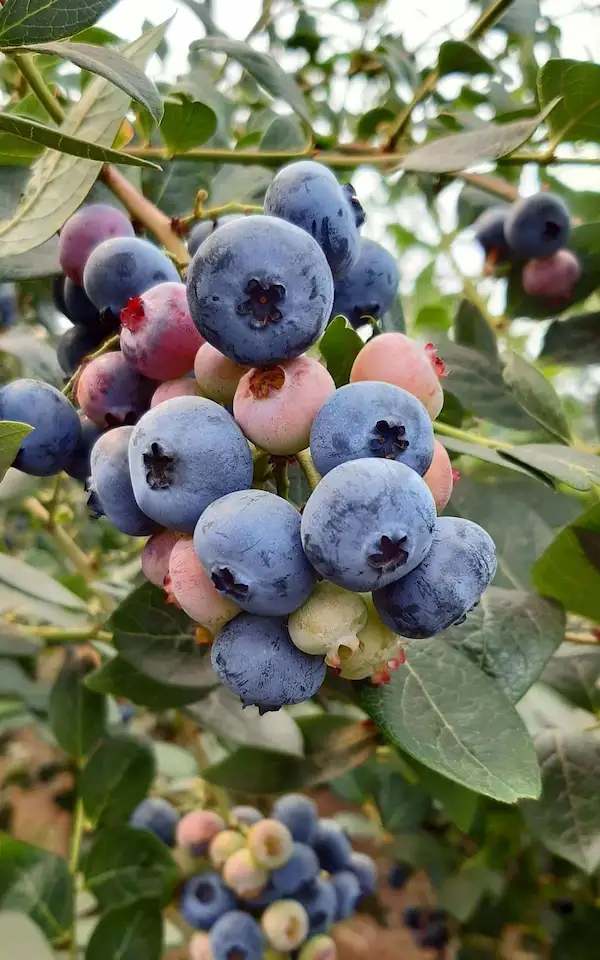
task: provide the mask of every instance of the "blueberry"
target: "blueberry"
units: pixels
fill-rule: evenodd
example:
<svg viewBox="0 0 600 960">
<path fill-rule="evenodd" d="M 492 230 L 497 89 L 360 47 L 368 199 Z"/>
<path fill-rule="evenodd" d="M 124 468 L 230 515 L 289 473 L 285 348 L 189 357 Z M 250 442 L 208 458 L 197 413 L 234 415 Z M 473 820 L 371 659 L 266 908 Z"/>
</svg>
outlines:
<svg viewBox="0 0 600 960">
<path fill-rule="evenodd" d="M 397 633 L 407 638 L 420 639 L 434 636 L 463 619 L 477 602 L 495 575 L 497 562 L 495 546 L 488 533 L 475 523 L 462 518 L 442 517 L 436 521 L 432 548 L 419 566 L 405 577 L 372 594 L 376 609 L 384 623 Z"/>
<path fill-rule="evenodd" d="M 310 928 L 309 932 L 311 937 L 328 931 L 334 923 L 337 909 L 337 899 L 335 890 L 330 881 L 320 877 L 310 885 L 295 895 L 295 899 L 304 906 L 309 916 Z"/>
<path fill-rule="evenodd" d="M 265 616 L 280 616 L 293 612 L 306 600 L 315 583 L 315 575 L 303 552 L 300 536 L 301 515 L 289 501 L 262 490 L 245 490 L 228 494 L 209 505 L 198 521 L 194 535 L 194 547 L 200 560 L 218 591 L 250 613 Z"/>
<path fill-rule="evenodd" d="M 392 254 L 380 244 L 364 237 L 361 242 L 359 259 L 347 276 L 335 282 L 332 316 L 343 314 L 354 327 L 358 327 L 365 322 L 364 317 L 378 319 L 391 308 L 398 289 L 400 278 L 396 261 Z"/>
<path fill-rule="evenodd" d="M 573 293 L 573 287 L 581 277 L 582 271 L 582 265 L 577 255 L 569 250 L 561 249 L 550 257 L 544 259 L 530 260 L 523 269 L 522 278 L 523 289 L 528 295 L 543 298 L 551 301 L 571 300 Z"/>
<path fill-rule="evenodd" d="M 73 375 L 87 356 L 97 350 L 101 342 L 96 334 L 81 326 L 72 326 L 59 337 L 57 344 L 57 359 L 64 374 L 69 377 Z"/>
<path fill-rule="evenodd" d="M 560 897 L 555 899 L 550 903 L 553 910 L 561 915 L 566 916 L 571 915 L 574 911 L 575 907 L 573 899 L 569 897 Z"/>
<path fill-rule="evenodd" d="M 100 311 L 110 310 L 117 318 L 129 299 L 140 296 L 152 287 L 160 283 L 170 281 L 179 282 L 180 278 L 176 267 L 163 252 L 148 241 L 135 237 L 120 237 L 104 241 L 95 248 L 87 261 L 84 272 L 84 285 L 87 296 Z"/>
<path fill-rule="evenodd" d="M 289 861 L 278 869 L 274 870 L 271 876 L 271 882 L 280 897 L 285 897 L 293 895 L 305 885 L 315 880 L 319 873 L 320 868 L 317 856 L 313 849 L 305 843 L 295 842 L 292 855 Z"/>
<path fill-rule="evenodd" d="M 275 802 L 272 808 L 272 816 L 287 826 L 294 840 L 302 844 L 312 844 L 316 833 L 319 819 L 317 805 L 312 799 L 300 794 L 289 794 L 281 797 Z"/>
<path fill-rule="evenodd" d="M 83 412 L 99 426 L 105 428 L 120 425 L 133 425 L 148 408 L 155 388 L 155 383 L 141 375 L 129 365 L 120 351 L 113 351 L 94 358 L 87 363 L 77 380 L 76 393 L 77 400 Z"/>
<path fill-rule="evenodd" d="M 357 223 L 361 218 L 362 210 L 352 189 L 345 190 L 338 182 L 334 174 L 326 167 L 314 161 L 300 161 L 288 165 L 279 171 L 266 192 L 264 203 L 265 214 L 282 218 L 305 230 L 315 239 L 322 249 L 335 279 L 343 278 L 357 264 L 360 254 L 360 242 Z"/>
<path fill-rule="evenodd" d="M 211 657 L 213 668 L 224 684 L 240 697 L 244 706 L 257 705 L 261 713 L 276 710 L 283 706 L 304 702 L 312 697 L 320 687 L 325 677 L 326 669 L 324 658 L 304 654 L 293 645 L 290 639 L 285 618 L 256 617 L 249 614 L 241 614 L 226 625 L 212 646 Z"/>
<path fill-rule="evenodd" d="M 134 237 L 134 229 L 127 216 L 112 206 L 101 204 L 93 204 L 82 207 L 65 223 L 60 233 L 59 246 L 59 260 L 62 268 L 69 279 L 80 286 L 83 282 L 84 268 L 92 252 L 100 243 L 114 237 Z"/>
<path fill-rule="evenodd" d="M 362 896 L 368 896 L 374 894 L 377 887 L 378 879 L 377 867 L 373 859 L 365 853 L 353 852 L 347 869 L 351 870 L 358 879 Z"/>
<path fill-rule="evenodd" d="M 428 915 L 428 911 L 426 907 L 415 906 L 411 906 L 404 909 L 403 914 L 403 923 L 408 929 L 415 930 L 421 929 L 427 921 Z"/>
<path fill-rule="evenodd" d="M 236 902 L 234 895 L 224 887 L 220 875 L 215 872 L 205 872 L 188 880 L 184 887 L 180 907 L 181 914 L 185 921 L 195 929 L 209 930 L 222 915 L 235 908 Z"/>
<path fill-rule="evenodd" d="M 509 211 L 505 226 L 505 238 L 512 252 L 522 259 L 549 257 L 567 244 L 570 232 L 570 223 L 569 212 L 563 200 L 554 194 L 542 192 L 522 200 L 515 204 Z"/>
<path fill-rule="evenodd" d="M 135 828 L 148 830 L 154 834 L 166 845 L 172 847 L 175 841 L 175 833 L 179 817 L 176 809 L 167 801 L 161 798 L 149 797 L 140 803 L 133 812 L 129 820 L 130 825 Z"/>
<path fill-rule="evenodd" d="M 234 807 L 231 811 L 231 817 L 235 823 L 248 827 L 252 826 L 263 819 L 263 815 L 257 808 L 246 805 L 241 805 Z"/>
<path fill-rule="evenodd" d="M 17 295 L 17 286 L 13 283 L 2 283 L 0 286 L 0 328 L 7 328 L 12 326 L 17 322 L 19 309 Z"/>
<path fill-rule="evenodd" d="M 192 533 L 201 514 L 215 500 L 234 491 L 250 487 L 253 473 L 252 456 L 247 442 L 233 418 L 219 405 L 208 399 L 190 396 L 173 398 L 152 409 L 141 418 L 133 432 L 130 448 L 130 464 L 133 487 L 138 504 L 145 513 L 169 529 Z"/>
<path fill-rule="evenodd" d="M 499 263 L 507 260 L 510 252 L 505 237 L 505 225 L 510 207 L 505 204 L 493 206 L 484 211 L 477 219 L 474 224 L 475 238 L 479 243 L 487 257 L 492 256 L 495 263 Z"/>
<path fill-rule="evenodd" d="M 408 392 L 392 384 L 372 381 L 365 381 L 345 385 L 336 391 L 323 405 L 315 417 L 310 433 L 310 448 L 314 463 L 321 474 L 326 474 L 335 467 L 345 462 L 372 457 L 394 460 L 410 467 L 422 476 L 432 463 L 434 448 L 434 436 L 432 422 L 423 404 Z"/>
<path fill-rule="evenodd" d="M 228 223 L 218 229 L 201 245 L 188 271 L 187 288 L 191 315 L 199 331 L 209 343 L 234 362 L 254 366 L 266 366 L 299 356 L 319 339 L 329 318 L 333 299 L 333 281 L 325 258 L 317 243 L 303 231 L 289 223 L 268 216 L 248 216 Z"/>
<path fill-rule="evenodd" d="M 407 883 L 413 871 L 412 866 L 408 864 L 400 862 L 396 862 L 392 867 L 388 876 L 388 886 L 394 890 L 401 890 Z"/>
<path fill-rule="evenodd" d="M 201 244 L 217 229 L 224 224 L 233 220 L 240 218 L 244 214 L 229 214 L 217 219 L 207 220 L 201 221 L 195 224 L 190 233 L 187 244 L 190 256 L 194 257 Z"/>
<path fill-rule="evenodd" d="M 159 526 L 141 511 L 134 497 L 129 469 L 128 450 L 133 428 L 129 426 L 115 428 L 105 433 L 96 441 L 91 453 L 91 473 L 89 507 L 99 515 L 104 514 L 117 529 L 130 536 L 147 536 L 158 531 Z"/>
<path fill-rule="evenodd" d="M 81 433 L 75 449 L 64 467 L 64 471 L 71 477 L 83 483 L 91 476 L 91 452 L 94 445 L 102 433 L 101 429 L 84 415 L 80 415 Z"/>
<path fill-rule="evenodd" d="M 73 323 L 87 328 L 91 331 L 96 332 L 100 341 L 102 337 L 98 331 L 103 328 L 98 310 L 87 296 L 83 288 L 74 284 L 71 280 L 67 278 L 64 285 L 64 300 L 67 310 L 67 314 Z M 106 336 L 115 331 L 119 327 L 114 317 L 111 322 L 106 324 Z"/>
<path fill-rule="evenodd" d="M 257 922 L 248 914 L 238 910 L 232 910 L 219 918 L 212 928 L 210 935 L 211 948 L 214 955 L 214 960 L 262 960 L 263 954 L 267 947 L 267 941 Z"/>
<path fill-rule="evenodd" d="M 349 867 L 352 850 L 350 841 L 342 829 L 333 819 L 323 819 L 319 821 L 313 845 L 322 868 L 330 873 L 334 873 L 344 870 Z"/>
<path fill-rule="evenodd" d="M 119 702 L 118 705 L 121 717 L 122 723 L 126 725 L 130 723 L 134 718 L 136 714 L 136 709 L 133 703 L 127 702 Z"/>
<path fill-rule="evenodd" d="M 337 907 L 336 905 L 336 923 L 349 919 L 355 913 L 357 905 L 361 896 L 361 891 L 359 882 L 354 873 L 349 870 L 342 870 L 330 878 L 336 894 Z"/>
<path fill-rule="evenodd" d="M 446 946 L 450 938 L 450 933 L 446 923 L 434 921 L 428 924 L 426 928 L 417 937 L 417 943 L 421 948 L 428 949 L 426 948 L 440 950 Z"/>
<path fill-rule="evenodd" d="M 322 576 L 347 589 L 359 592 L 376 589 L 404 576 L 419 564 L 430 549 L 436 517 L 435 504 L 429 489 L 416 472 L 405 465 L 391 460 L 373 458 L 351 461 L 336 467 L 322 479 L 308 500 L 302 518 L 301 533 L 304 550 L 308 559 Z"/>
<path fill-rule="evenodd" d="M 18 379 L 0 389 L 0 419 L 25 423 L 35 428 L 23 441 L 14 463 L 15 467 L 30 475 L 44 477 L 58 474 L 65 466 L 74 452 L 80 439 L 81 433 L 79 417 L 69 400 L 54 387 L 49 384 L 30 379 Z"/>
</svg>

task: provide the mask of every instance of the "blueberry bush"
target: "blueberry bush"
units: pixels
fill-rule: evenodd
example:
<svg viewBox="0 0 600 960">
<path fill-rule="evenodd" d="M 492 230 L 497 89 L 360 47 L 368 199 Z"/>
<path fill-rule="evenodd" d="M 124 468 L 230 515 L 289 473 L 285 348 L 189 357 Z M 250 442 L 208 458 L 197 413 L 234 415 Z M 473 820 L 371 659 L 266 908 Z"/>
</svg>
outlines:
<svg viewBox="0 0 600 960">
<path fill-rule="evenodd" d="M 426 957 L 589 959 L 597 952 L 600 849 L 600 405 L 596 364 L 600 359 L 600 207 L 593 186 L 598 161 L 600 65 L 564 57 L 568 15 L 553 20 L 539 0 L 476 0 L 417 48 L 390 21 L 386 0 L 280 4 L 267 0 L 246 40 L 231 39 L 216 23 L 219 0 L 180 0 L 198 27 L 185 62 L 169 67 L 170 22 L 152 25 L 128 44 L 102 25 L 115 0 L 0 0 L 0 514 L 0 932 L 38 960 L 164 960 L 347 960 L 339 933 L 361 913 L 389 926 L 389 896 L 401 896 L 405 934 Z M 19 824 L 19 804 L 42 787 L 67 819 L 65 849 Z M 23 752 L 23 730 L 51 752 L 52 760 L 29 762 Z"/>
</svg>

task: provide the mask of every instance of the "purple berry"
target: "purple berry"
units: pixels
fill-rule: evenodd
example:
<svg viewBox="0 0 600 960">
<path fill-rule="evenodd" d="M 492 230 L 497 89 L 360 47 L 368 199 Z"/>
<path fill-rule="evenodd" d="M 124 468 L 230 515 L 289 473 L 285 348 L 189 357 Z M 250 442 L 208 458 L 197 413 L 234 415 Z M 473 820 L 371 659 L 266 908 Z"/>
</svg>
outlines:
<svg viewBox="0 0 600 960">
<path fill-rule="evenodd" d="M 112 206 L 101 204 L 92 204 L 81 208 L 65 223 L 60 234 L 59 245 L 59 260 L 64 273 L 78 286 L 83 286 L 83 275 L 86 264 L 93 250 L 102 242 L 115 237 L 134 237 L 134 229 L 127 216 Z"/>
<path fill-rule="evenodd" d="M 103 428 L 125 425 L 129 426 L 135 424 L 141 415 L 148 409 L 156 384 L 141 375 L 128 364 L 120 351 L 114 351 L 95 358 L 86 365 L 78 379 L 76 387 L 77 400 L 82 410 L 94 423 Z"/>
<path fill-rule="evenodd" d="M 392 866 L 388 876 L 388 886 L 394 890 L 402 890 L 410 878 L 413 871 L 413 869 L 411 865 L 399 862 Z"/>
<path fill-rule="evenodd" d="M 18 379 L 4 386 L 0 391 L 0 419 L 25 423 L 30 425 L 35 429 L 23 440 L 13 466 L 30 475 L 44 477 L 55 475 L 63 470 L 76 448 L 81 436 L 81 429 L 78 415 L 69 400 L 54 387 L 49 384 L 30 379 Z"/>
<path fill-rule="evenodd" d="M 522 279 L 523 290 L 529 295 L 557 302 L 571 299 L 574 286 L 580 278 L 582 273 L 581 263 L 576 254 L 569 250 L 561 249 L 548 258 L 528 261 L 523 270 Z"/>
<path fill-rule="evenodd" d="M 122 331 L 120 341 L 123 354 L 132 367 L 145 376 L 158 381 L 163 381 L 183 377 L 193 368 L 196 354 L 204 342 L 191 319 L 187 302 L 186 289 L 183 283 L 168 282 L 157 285 L 141 296 L 129 300 L 121 314 Z"/>
</svg>

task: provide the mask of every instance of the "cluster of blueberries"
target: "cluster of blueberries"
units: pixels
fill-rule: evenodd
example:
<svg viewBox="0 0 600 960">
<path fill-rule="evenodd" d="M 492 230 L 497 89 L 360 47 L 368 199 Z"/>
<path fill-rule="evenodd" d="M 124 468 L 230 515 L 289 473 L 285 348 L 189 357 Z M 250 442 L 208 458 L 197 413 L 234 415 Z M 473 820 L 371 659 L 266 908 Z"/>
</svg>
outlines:
<svg viewBox="0 0 600 960">
<path fill-rule="evenodd" d="M 423 905 L 406 907 L 403 912 L 403 923 L 414 935 L 416 944 L 419 948 L 442 950 L 447 946 L 451 936 L 447 912 L 443 909 Z M 388 876 L 388 886 L 393 890 L 398 891 L 403 889 L 413 873 L 413 868 L 409 863 L 397 862 L 392 867 Z"/>
<path fill-rule="evenodd" d="M 297 960 L 336 960 L 336 945 L 328 934 L 334 924 L 351 918 L 361 899 L 376 892 L 377 872 L 374 861 L 367 855 L 353 851 L 350 840 L 334 820 L 319 819 L 316 803 L 303 795 L 289 794 L 274 802 L 269 819 L 254 807 L 242 806 L 232 809 L 228 824 L 219 814 L 205 810 L 192 811 L 181 818 L 173 806 L 161 798 L 148 798 L 132 814 L 131 825 L 154 832 L 163 842 L 185 852 L 192 862 L 201 857 L 203 870 L 194 865 L 181 893 L 180 906 L 181 915 L 196 932 L 189 943 L 189 960 L 255 960 L 283 954 Z"/>
<path fill-rule="evenodd" d="M 494 206 L 482 213 L 475 223 L 475 235 L 485 253 L 488 273 L 514 265 L 522 266 L 522 287 L 528 295 L 549 301 L 552 306 L 572 298 L 573 290 L 582 273 L 581 263 L 576 254 L 567 248 L 570 234 L 570 218 L 568 209 L 562 199 L 548 192 L 541 192 L 514 203 Z"/>
<path fill-rule="evenodd" d="M 47 476 L 62 470 L 88 482 L 91 508 L 127 535 L 151 537 L 143 553 L 143 572 L 199 625 L 198 639 L 212 644 L 212 663 L 219 678 L 247 704 L 266 711 L 307 700 L 319 690 L 329 665 L 350 680 L 389 680 L 389 668 L 403 661 L 398 638 L 425 639 L 464 619 L 496 573 L 495 545 L 485 531 L 469 520 L 436 516 L 450 498 L 453 476 L 448 454 L 434 438 L 432 420 L 441 412 L 443 364 L 432 345 L 422 347 L 399 332 L 373 336 L 356 357 L 348 384 L 338 389 L 326 368 L 309 352 L 339 309 L 358 322 L 365 311 L 377 318 L 397 291 L 397 270 L 388 252 L 358 236 L 364 215 L 351 186 L 341 186 L 328 168 L 312 161 L 291 164 L 276 175 L 265 197 L 265 215 L 241 216 L 218 225 L 202 223 L 191 239 L 198 244 L 184 284 L 164 252 L 132 234 L 130 223 L 110 208 L 85 207 L 66 223 L 60 238 L 61 262 L 67 278 L 66 286 L 89 300 L 101 325 L 121 321 L 120 349 L 90 358 L 76 377 L 74 393 L 80 412 L 56 388 L 31 380 L 17 380 L 0 390 L 0 417 L 33 425 L 14 462 L 24 472 Z M 301 514 L 288 500 L 269 491 L 264 465 L 270 459 L 274 475 L 296 456 L 313 478 L 314 489 Z"/>
</svg>

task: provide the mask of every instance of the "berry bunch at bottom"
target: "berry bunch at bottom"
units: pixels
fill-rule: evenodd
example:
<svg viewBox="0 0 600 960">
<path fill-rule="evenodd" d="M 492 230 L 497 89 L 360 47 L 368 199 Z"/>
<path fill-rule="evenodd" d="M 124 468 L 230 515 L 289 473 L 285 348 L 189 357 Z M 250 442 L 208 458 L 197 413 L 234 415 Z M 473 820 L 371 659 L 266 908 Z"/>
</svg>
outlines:
<svg viewBox="0 0 600 960">
<path fill-rule="evenodd" d="M 410 930 L 414 937 L 416 945 L 423 949 L 431 949 L 443 952 L 451 937 L 446 910 L 422 906 L 412 906 L 406 908 L 403 915 L 404 924 Z"/>
</svg>

